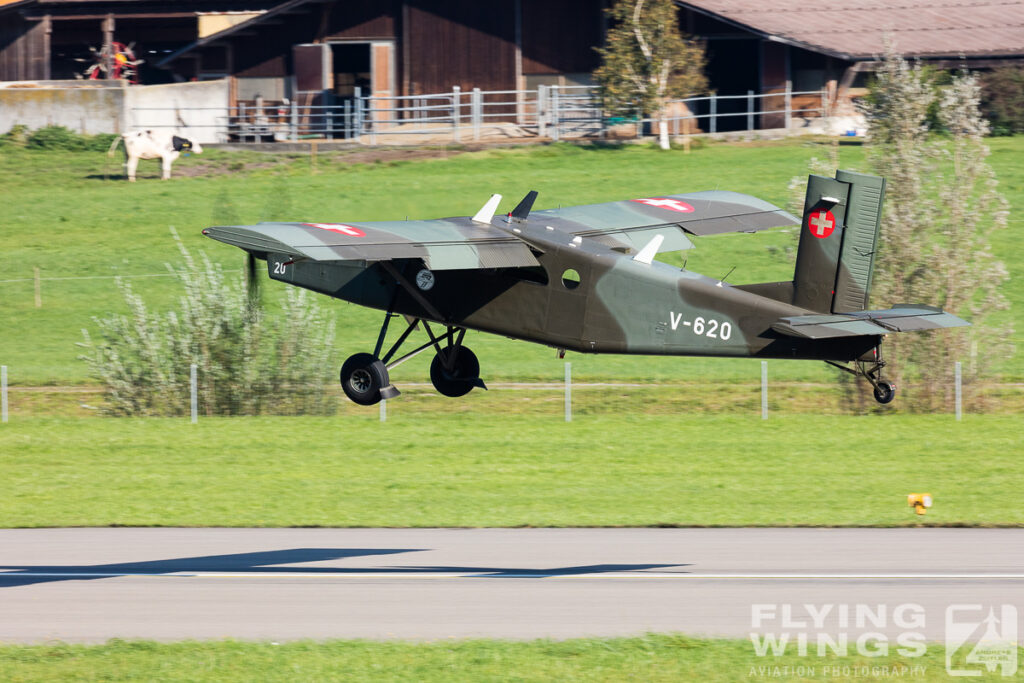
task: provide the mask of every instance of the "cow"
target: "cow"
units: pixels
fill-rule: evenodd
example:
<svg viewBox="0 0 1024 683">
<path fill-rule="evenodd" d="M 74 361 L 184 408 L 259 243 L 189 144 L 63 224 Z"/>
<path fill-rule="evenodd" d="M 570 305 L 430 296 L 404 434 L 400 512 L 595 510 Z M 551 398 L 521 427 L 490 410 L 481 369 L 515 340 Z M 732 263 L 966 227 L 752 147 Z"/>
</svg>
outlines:
<svg viewBox="0 0 1024 683">
<path fill-rule="evenodd" d="M 168 131 L 143 130 L 124 134 L 116 139 L 107 154 L 112 156 L 118 143 L 123 140 L 126 157 L 125 167 L 128 180 L 133 183 L 136 179 L 136 171 L 139 160 L 160 158 L 162 163 L 162 179 L 166 180 L 170 178 L 171 165 L 183 152 L 199 154 L 203 151 L 200 143 L 175 135 Z"/>
</svg>

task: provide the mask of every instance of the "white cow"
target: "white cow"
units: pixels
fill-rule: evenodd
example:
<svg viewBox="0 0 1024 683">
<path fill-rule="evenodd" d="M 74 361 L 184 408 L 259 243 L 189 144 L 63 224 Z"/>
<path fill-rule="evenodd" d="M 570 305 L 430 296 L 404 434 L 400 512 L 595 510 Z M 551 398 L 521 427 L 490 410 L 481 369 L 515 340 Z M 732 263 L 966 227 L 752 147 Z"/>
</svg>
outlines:
<svg viewBox="0 0 1024 683">
<path fill-rule="evenodd" d="M 160 158 L 162 162 L 162 178 L 167 181 L 170 177 L 172 163 L 180 156 L 182 152 L 199 154 L 203 151 L 200 143 L 175 135 L 168 131 L 145 130 L 124 134 L 115 140 L 108 153 L 112 155 L 118 143 L 123 139 L 126 156 L 125 168 L 129 181 L 134 182 L 136 178 L 136 169 L 140 159 L 153 159 Z"/>
</svg>

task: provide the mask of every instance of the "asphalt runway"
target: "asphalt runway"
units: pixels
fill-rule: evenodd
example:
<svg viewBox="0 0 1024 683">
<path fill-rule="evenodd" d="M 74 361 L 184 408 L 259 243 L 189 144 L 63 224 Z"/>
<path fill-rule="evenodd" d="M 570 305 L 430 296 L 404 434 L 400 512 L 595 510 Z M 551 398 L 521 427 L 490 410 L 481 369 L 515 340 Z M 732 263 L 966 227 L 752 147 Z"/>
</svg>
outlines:
<svg viewBox="0 0 1024 683">
<path fill-rule="evenodd" d="M 916 629 L 931 641 L 943 639 L 945 610 L 952 604 L 1015 605 L 1024 617 L 1024 529 L 102 529 L 0 529 L 0 642 L 101 642 L 113 637 L 170 640 L 189 638 L 290 639 L 343 637 L 425 639 L 480 637 L 535 638 L 672 632 L 749 638 L 750 633 L 814 628 L 807 605 L 820 617 L 823 630 L 864 630 L 892 635 L 906 630 L 911 615 Z M 859 610 L 870 612 L 862 625 L 852 623 Z"/>
</svg>

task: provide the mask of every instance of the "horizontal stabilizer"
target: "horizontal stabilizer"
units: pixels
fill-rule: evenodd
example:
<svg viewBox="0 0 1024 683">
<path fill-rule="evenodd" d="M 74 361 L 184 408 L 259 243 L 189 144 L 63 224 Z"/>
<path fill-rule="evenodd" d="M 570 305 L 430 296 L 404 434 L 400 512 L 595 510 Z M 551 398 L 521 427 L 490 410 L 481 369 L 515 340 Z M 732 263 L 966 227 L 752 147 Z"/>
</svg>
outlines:
<svg viewBox="0 0 1024 683">
<path fill-rule="evenodd" d="M 890 309 L 842 314 L 820 314 L 782 318 L 770 327 L 775 331 L 788 336 L 811 339 L 822 339 L 843 337 L 884 335 L 889 333 L 958 327 L 969 325 L 967 321 L 936 308 L 924 305 L 909 305 L 903 304 Z"/>
</svg>

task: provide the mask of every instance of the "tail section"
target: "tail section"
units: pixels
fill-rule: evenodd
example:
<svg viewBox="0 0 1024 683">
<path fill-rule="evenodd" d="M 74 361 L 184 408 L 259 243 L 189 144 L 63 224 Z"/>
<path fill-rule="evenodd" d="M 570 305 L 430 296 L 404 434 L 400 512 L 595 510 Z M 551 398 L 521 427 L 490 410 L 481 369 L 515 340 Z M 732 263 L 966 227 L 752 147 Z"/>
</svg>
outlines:
<svg viewBox="0 0 1024 683">
<path fill-rule="evenodd" d="M 884 195 L 885 183 L 884 178 L 839 170 L 835 179 L 813 175 L 809 176 L 793 284 L 793 305 L 824 313 L 843 313 L 863 311 L 867 308 Z"/>
</svg>

